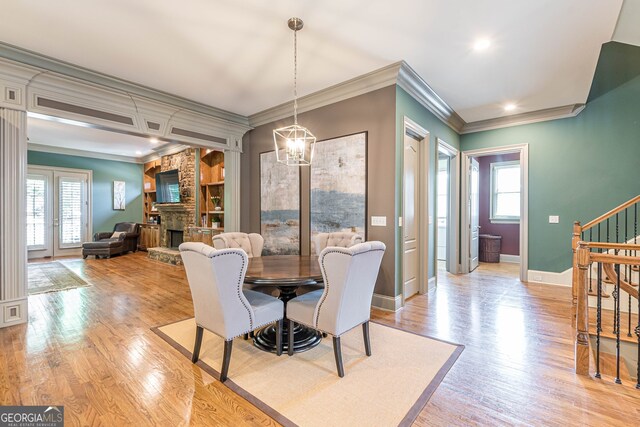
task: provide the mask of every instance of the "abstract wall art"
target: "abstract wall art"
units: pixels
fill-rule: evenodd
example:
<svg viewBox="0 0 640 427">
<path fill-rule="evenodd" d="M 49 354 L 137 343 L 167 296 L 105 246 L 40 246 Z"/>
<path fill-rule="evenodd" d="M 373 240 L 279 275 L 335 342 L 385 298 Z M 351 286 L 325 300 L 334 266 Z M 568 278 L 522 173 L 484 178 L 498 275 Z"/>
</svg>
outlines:
<svg viewBox="0 0 640 427">
<path fill-rule="evenodd" d="M 260 197 L 261 233 L 264 239 L 263 255 L 300 255 L 300 171 L 299 167 L 288 166 L 277 162 L 275 151 L 260 153 L 260 173 L 261 193 Z"/>
<path fill-rule="evenodd" d="M 316 254 L 314 245 L 315 235 L 325 232 L 356 232 L 366 239 L 366 203 L 367 181 L 367 132 L 360 133 L 317 142 L 315 146 L 315 150 L 310 172 L 310 202 L 311 254 Z"/>
</svg>

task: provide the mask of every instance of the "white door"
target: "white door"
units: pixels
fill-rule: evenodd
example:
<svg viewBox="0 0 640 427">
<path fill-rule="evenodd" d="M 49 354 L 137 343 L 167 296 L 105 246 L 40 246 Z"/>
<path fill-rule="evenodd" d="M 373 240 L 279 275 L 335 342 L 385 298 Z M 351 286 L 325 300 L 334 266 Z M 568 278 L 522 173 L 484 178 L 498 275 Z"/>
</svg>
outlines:
<svg viewBox="0 0 640 427">
<path fill-rule="evenodd" d="M 32 171 L 30 168 L 27 177 L 26 193 L 27 197 L 26 207 L 27 217 L 26 221 L 27 227 L 27 240 L 28 258 L 40 258 L 53 256 L 53 224 L 52 213 L 53 171 L 42 170 Z"/>
<path fill-rule="evenodd" d="M 403 209 L 403 277 L 403 295 L 405 299 L 415 294 L 419 291 L 419 217 L 419 195 L 418 191 L 419 175 L 419 141 L 409 135 L 405 135 L 404 142 L 404 164 L 403 195 L 404 204 Z"/>
<path fill-rule="evenodd" d="M 34 167 L 30 167 L 27 179 L 27 220 L 28 258 L 37 258 L 57 256 L 77 255 L 81 254 L 82 243 L 89 240 L 89 209 L 90 181 L 88 172 L 75 172 Z"/>
<path fill-rule="evenodd" d="M 469 195 L 469 214 L 470 240 L 469 271 L 472 271 L 478 267 L 479 259 L 479 235 L 480 231 L 479 220 L 479 166 L 478 162 L 475 158 L 471 158 L 471 162 L 470 166 L 469 175 L 470 190 Z"/>
</svg>

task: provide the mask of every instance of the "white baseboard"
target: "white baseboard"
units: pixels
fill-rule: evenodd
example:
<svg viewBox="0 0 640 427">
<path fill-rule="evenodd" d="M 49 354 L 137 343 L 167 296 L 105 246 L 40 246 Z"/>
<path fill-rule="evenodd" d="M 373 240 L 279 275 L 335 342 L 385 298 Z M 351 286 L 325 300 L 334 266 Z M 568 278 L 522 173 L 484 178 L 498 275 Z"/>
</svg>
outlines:
<svg viewBox="0 0 640 427">
<path fill-rule="evenodd" d="M 500 262 L 509 263 L 520 263 L 520 256 L 518 255 L 500 254 Z"/>
<path fill-rule="evenodd" d="M 434 276 L 428 279 L 427 288 L 427 292 L 433 289 L 435 289 L 437 281 L 437 280 L 436 276 Z"/>
<path fill-rule="evenodd" d="M 373 293 L 372 306 L 379 309 L 387 311 L 398 311 L 402 306 L 402 294 L 394 297 Z"/>
<path fill-rule="evenodd" d="M 560 273 L 543 271 L 533 270 L 528 270 L 527 277 L 528 282 L 554 285 L 563 286 L 571 286 L 572 282 L 572 270 L 571 268 Z"/>
<path fill-rule="evenodd" d="M 28 312 L 27 297 L 11 300 L 0 301 L 0 328 L 26 323 L 28 319 Z"/>
</svg>

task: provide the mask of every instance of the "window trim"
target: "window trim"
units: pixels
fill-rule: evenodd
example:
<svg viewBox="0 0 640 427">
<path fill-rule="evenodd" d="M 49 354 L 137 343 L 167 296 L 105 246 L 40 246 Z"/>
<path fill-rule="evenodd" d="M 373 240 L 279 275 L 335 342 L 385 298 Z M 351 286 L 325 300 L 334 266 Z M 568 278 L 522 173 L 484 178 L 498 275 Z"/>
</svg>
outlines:
<svg viewBox="0 0 640 427">
<path fill-rule="evenodd" d="M 506 161 L 494 162 L 490 164 L 490 206 L 489 219 L 491 223 L 500 224 L 519 224 L 522 213 L 518 216 L 499 216 L 494 214 L 496 209 L 497 198 L 495 197 L 496 193 L 496 186 L 495 182 L 496 178 L 496 170 L 499 169 L 516 165 L 519 167 L 521 174 L 521 164 L 520 160 L 515 160 L 513 161 Z M 518 193 L 522 198 L 522 182 L 520 182 L 520 187 Z"/>
</svg>

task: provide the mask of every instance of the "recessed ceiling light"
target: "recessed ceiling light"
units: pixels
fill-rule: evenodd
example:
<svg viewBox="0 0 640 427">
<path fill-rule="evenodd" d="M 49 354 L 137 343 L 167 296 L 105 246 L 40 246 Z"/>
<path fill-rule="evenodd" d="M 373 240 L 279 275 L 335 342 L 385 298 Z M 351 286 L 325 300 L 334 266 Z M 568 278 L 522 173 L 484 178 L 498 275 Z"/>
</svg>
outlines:
<svg viewBox="0 0 640 427">
<path fill-rule="evenodd" d="M 517 105 L 513 103 L 509 103 L 505 105 L 504 108 L 505 111 L 512 111 L 516 109 Z"/>
<path fill-rule="evenodd" d="M 138 150 L 136 152 L 137 155 L 141 155 L 142 153 L 142 151 Z"/>
<path fill-rule="evenodd" d="M 154 144 L 156 144 L 160 141 L 156 138 L 150 138 L 150 142 Z"/>
<path fill-rule="evenodd" d="M 473 46 L 474 50 L 479 52 L 485 50 L 489 48 L 491 44 L 490 40 L 486 38 L 483 38 L 476 40 Z"/>
</svg>

